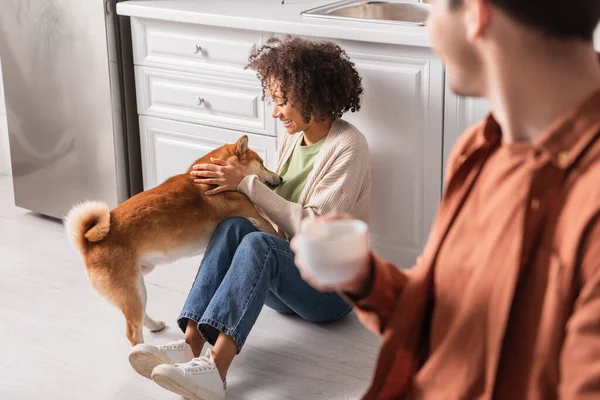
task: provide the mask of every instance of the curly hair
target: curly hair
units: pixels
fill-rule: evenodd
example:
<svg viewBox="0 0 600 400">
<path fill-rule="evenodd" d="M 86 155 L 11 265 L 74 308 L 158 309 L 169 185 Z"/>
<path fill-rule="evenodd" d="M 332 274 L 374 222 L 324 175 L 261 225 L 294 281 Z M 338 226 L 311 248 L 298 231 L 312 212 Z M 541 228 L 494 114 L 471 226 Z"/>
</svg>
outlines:
<svg viewBox="0 0 600 400">
<path fill-rule="evenodd" d="M 249 64 L 245 67 L 255 70 L 262 84 L 263 100 L 275 81 L 278 84 L 285 104 L 289 101 L 300 110 L 304 122 L 308 123 L 312 116 L 317 121 L 341 117 L 346 111 L 357 112 L 360 108 L 360 97 L 363 92 L 362 79 L 344 50 L 331 41 L 312 41 L 295 37 L 289 37 L 284 40 L 271 37 L 264 46 L 253 53 L 249 59 Z"/>
</svg>

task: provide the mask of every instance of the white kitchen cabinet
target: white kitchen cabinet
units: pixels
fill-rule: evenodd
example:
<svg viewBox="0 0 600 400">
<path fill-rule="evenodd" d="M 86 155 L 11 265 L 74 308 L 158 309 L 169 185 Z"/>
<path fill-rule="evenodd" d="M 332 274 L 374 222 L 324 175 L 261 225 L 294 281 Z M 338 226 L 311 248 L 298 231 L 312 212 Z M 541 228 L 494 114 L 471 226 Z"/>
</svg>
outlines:
<svg viewBox="0 0 600 400">
<path fill-rule="evenodd" d="M 441 197 L 443 94 L 443 65 L 428 48 L 413 48 L 376 44 L 360 44 L 356 42 L 338 42 L 348 53 L 363 79 L 364 91 L 360 113 L 347 113 L 344 118 L 355 125 L 367 137 L 370 148 L 373 184 L 372 188 L 371 243 L 377 253 L 403 267 L 411 267 L 424 246 Z"/>
<path fill-rule="evenodd" d="M 277 142 L 275 122 L 261 97 L 262 91 L 254 72 L 243 69 L 251 52 L 262 44 L 262 33 L 163 21 L 159 19 L 144 19 L 132 18 L 132 29 L 138 111 L 140 118 L 140 135 L 144 189 L 152 188 L 172 176 L 185 172 L 194 161 L 222 145 L 234 143 L 244 134 L 249 135 L 249 144 L 265 161 L 267 167 L 274 168 Z"/>
<path fill-rule="evenodd" d="M 222 145 L 236 142 L 243 134 L 242 132 L 157 118 L 142 116 L 140 122 L 141 147 L 144 191 L 156 186 L 172 176 L 184 173 L 196 160 Z M 264 160 L 267 168 L 273 168 L 275 163 L 276 138 L 249 134 L 249 147 L 258 153 Z"/>
<path fill-rule="evenodd" d="M 490 106 L 488 101 L 484 99 L 459 96 L 452 92 L 448 83 L 448 78 L 446 78 L 445 91 L 444 135 L 443 145 L 444 153 L 443 164 L 444 162 L 444 176 L 450 152 L 459 137 L 470 127 L 486 118 L 490 111 Z"/>
</svg>

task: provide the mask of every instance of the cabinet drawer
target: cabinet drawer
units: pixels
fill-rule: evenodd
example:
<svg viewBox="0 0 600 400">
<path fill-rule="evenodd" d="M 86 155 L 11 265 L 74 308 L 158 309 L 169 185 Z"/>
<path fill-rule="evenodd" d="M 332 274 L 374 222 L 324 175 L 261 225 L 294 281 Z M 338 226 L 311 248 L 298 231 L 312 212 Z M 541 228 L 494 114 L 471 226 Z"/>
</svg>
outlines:
<svg viewBox="0 0 600 400">
<path fill-rule="evenodd" d="M 144 67 L 136 67 L 136 81 L 138 97 L 138 110 L 139 114 L 179 120 L 187 122 L 209 124 L 214 126 L 237 129 L 249 132 L 263 134 L 271 136 L 275 136 L 275 122 L 271 115 L 267 116 L 265 102 L 261 99 L 262 93 L 261 88 L 253 83 L 236 80 L 211 78 L 194 74 L 168 71 Z"/>
<path fill-rule="evenodd" d="M 134 61 L 136 65 L 156 66 L 193 71 L 205 70 L 237 74 L 251 77 L 255 77 L 255 72 L 244 69 L 250 54 L 262 44 L 262 33 L 256 32 L 156 20 L 136 19 L 132 20 L 132 30 L 134 45 Z"/>
<path fill-rule="evenodd" d="M 144 190 L 154 187 L 172 176 L 183 173 L 199 158 L 224 144 L 235 143 L 244 133 L 213 127 L 203 126 L 143 116 L 140 119 L 140 140 L 142 156 L 142 166 Z M 258 153 L 264 160 L 267 167 L 273 169 L 275 164 L 276 138 L 249 134 L 249 147 Z"/>
</svg>

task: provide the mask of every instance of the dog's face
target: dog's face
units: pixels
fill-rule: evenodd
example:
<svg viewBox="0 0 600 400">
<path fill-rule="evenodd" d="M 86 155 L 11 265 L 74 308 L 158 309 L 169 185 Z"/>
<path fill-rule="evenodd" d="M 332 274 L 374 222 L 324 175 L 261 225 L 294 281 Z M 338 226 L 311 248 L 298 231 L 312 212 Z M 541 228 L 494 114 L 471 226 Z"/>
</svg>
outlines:
<svg viewBox="0 0 600 400">
<path fill-rule="evenodd" d="M 282 182 L 282 178 L 275 173 L 265 168 L 263 161 L 259 155 L 248 147 L 248 137 L 244 135 L 229 149 L 230 156 L 227 160 L 236 166 L 245 173 L 249 175 L 256 175 L 260 181 L 266 184 L 272 188 L 279 186 Z"/>
</svg>

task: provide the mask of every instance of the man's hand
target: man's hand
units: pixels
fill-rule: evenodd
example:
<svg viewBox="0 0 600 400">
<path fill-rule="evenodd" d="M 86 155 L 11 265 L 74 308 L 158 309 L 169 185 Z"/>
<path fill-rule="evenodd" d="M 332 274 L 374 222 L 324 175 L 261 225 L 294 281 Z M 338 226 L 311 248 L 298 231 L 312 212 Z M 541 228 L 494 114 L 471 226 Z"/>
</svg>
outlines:
<svg viewBox="0 0 600 400">
<path fill-rule="evenodd" d="M 204 192 L 205 195 L 212 195 L 227 191 L 236 191 L 240 183 L 247 175 L 238 168 L 229 162 L 221 159 L 211 158 L 211 161 L 215 164 L 198 164 L 193 166 L 190 174 L 195 177 L 194 183 L 198 185 L 216 185 L 217 187 L 211 190 Z"/>
<path fill-rule="evenodd" d="M 365 297 L 369 294 L 371 288 L 373 276 L 372 275 L 372 267 L 370 261 L 366 262 L 362 270 L 357 277 L 346 283 L 338 285 L 324 285 L 317 282 L 302 266 L 299 254 L 300 249 L 298 247 L 297 242 L 294 237 L 291 241 L 291 247 L 295 254 L 295 263 L 299 270 L 303 279 L 316 289 L 323 292 L 329 292 L 334 291 L 343 292 L 358 299 Z M 330 215 L 304 220 L 299 231 L 300 233 L 312 224 L 318 224 L 336 220 L 347 219 L 352 219 L 351 215 L 344 214 L 340 215 Z"/>
</svg>

